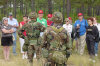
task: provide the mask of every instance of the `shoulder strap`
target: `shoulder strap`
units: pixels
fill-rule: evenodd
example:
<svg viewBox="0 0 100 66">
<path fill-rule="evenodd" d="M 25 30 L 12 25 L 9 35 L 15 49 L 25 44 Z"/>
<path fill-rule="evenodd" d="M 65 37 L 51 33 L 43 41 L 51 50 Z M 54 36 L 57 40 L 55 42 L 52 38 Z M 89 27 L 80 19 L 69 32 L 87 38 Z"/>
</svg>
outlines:
<svg viewBox="0 0 100 66">
<path fill-rule="evenodd" d="M 85 28 L 87 28 L 86 23 L 86 19 L 85 22 Z"/>
<path fill-rule="evenodd" d="M 52 26 L 52 29 L 57 33 L 61 32 L 64 28 L 62 27 L 59 29 L 55 28 L 57 27 Z"/>
</svg>

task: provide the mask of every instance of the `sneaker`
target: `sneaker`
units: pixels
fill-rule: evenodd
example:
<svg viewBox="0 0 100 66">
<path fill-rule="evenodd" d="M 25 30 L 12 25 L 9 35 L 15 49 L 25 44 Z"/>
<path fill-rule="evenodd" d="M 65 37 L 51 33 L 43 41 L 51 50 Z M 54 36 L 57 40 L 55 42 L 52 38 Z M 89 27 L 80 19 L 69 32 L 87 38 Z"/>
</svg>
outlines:
<svg viewBox="0 0 100 66">
<path fill-rule="evenodd" d="M 27 59 L 28 58 L 26 54 L 23 56 Z"/>
<path fill-rule="evenodd" d="M 36 58 L 36 53 L 34 53 L 34 58 Z"/>
<path fill-rule="evenodd" d="M 25 55 L 22 55 L 22 59 L 25 59 Z"/>
<path fill-rule="evenodd" d="M 99 54 L 95 54 L 96 58 L 98 55 Z"/>
<path fill-rule="evenodd" d="M 93 60 L 92 59 L 93 63 L 97 62 L 94 60 Z"/>
</svg>

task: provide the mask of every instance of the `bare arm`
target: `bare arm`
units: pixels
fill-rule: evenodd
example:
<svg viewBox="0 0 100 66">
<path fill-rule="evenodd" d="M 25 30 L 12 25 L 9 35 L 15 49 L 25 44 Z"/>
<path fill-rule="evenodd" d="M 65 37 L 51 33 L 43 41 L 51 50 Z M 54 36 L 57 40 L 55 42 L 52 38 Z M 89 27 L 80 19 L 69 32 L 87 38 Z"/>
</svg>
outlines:
<svg viewBox="0 0 100 66">
<path fill-rule="evenodd" d="M 20 26 L 13 25 L 12 27 L 17 28 Z"/>
<path fill-rule="evenodd" d="M 4 29 L 2 29 L 2 32 L 5 33 L 13 33 L 15 31 L 12 29 L 8 30 Z"/>
<path fill-rule="evenodd" d="M 21 22 L 19 27 L 22 28 L 22 25 Z"/>
</svg>

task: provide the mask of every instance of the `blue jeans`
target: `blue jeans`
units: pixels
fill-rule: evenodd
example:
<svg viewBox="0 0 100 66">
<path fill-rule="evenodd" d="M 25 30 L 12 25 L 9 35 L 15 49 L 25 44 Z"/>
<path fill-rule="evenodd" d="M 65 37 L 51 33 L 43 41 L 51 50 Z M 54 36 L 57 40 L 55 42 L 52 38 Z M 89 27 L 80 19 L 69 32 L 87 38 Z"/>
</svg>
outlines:
<svg viewBox="0 0 100 66">
<path fill-rule="evenodd" d="M 95 54 L 99 53 L 98 52 L 98 44 L 100 43 L 96 42 L 95 43 Z"/>
<path fill-rule="evenodd" d="M 15 31 L 13 34 L 14 38 L 13 43 L 13 53 L 16 53 L 16 44 L 17 36 Z"/>
</svg>

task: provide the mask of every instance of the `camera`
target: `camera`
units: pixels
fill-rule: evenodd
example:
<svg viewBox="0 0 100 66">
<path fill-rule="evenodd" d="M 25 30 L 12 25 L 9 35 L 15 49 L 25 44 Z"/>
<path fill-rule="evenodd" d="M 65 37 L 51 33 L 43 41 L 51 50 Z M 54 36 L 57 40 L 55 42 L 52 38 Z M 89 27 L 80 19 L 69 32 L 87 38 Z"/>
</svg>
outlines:
<svg viewBox="0 0 100 66">
<path fill-rule="evenodd" d="M 77 24 L 76 33 L 76 37 L 79 38 L 80 36 L 80 26 L 81 25 Z"/>
</svg>

